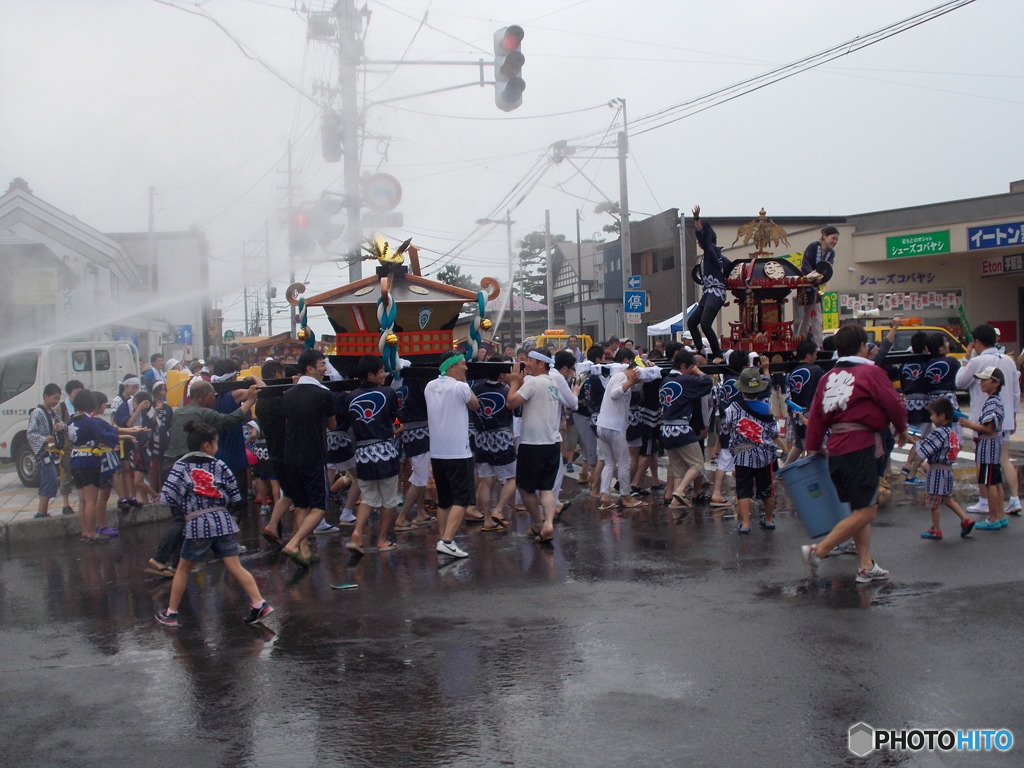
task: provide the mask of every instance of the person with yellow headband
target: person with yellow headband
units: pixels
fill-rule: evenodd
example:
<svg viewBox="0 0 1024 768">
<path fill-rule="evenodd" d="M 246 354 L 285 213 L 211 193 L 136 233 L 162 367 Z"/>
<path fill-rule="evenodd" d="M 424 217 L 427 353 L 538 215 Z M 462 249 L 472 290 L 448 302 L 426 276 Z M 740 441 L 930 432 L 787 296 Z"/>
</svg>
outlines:
<svg viewBox="0 0 1024 768">
<path fill-rule="evenodd" d="M 427 384 L 424 391 L 428 417 L 431 466 L 438 495 L 438 528 L 441 536 L 435 547 L 438 554 L 456 558 L 466 558 L 469 554 L 457 546 L 454 539 L 463 521 L 465 509 L 476 503 L 473 455 L 469 440 L 469 412 L 479 409 L 479 402 L 466 380 L 467 365 L 464 355 L 453 351 L 439 366 L 440 376 Z"/>
</svg>

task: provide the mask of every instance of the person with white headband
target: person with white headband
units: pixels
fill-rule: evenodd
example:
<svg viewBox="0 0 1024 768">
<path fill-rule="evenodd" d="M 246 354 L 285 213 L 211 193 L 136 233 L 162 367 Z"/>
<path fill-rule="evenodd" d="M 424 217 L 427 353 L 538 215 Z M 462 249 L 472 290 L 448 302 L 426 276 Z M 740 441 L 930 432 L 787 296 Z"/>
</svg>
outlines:
<svg viewBox="0 0 1024 768">
<path fill-rule="evenodd" d="M 513 373 L 509 378 L 510 390 L 505 404 L 512 409 L 522 406 L 522 430 L 517 455 L 516 481 L 524 503 L 533 521 L 530 531 L 540 543 L 553 541 L 554 535 L 553 526 L 557 503 L 553 490 L 560 465 L 560 435 L 561 407 L 558 386 L 549 374 L 554 359 L 536 350 L 528 352 L 524 373 Z"/>
<path fill-rule="evenodd" d="M 630 509 L 647 505 L 631 495 L 630 459 L 626 436 L 631 389 L 640 379 L 640 371 L 632 361 L 635 356 L 631 350 L 622 347 L 616 352 L 615 361 L 619 370 L 612 375 L 606 387 L 597 424 L 597 436 L 605 462 L 600 481 L 601 498 L 598 509 L 607 510 L 620 506 Z M 618 477 L 620 499 L 615 503 L 611 498 L 611 486 L 613 477 Z"/>
</svg>

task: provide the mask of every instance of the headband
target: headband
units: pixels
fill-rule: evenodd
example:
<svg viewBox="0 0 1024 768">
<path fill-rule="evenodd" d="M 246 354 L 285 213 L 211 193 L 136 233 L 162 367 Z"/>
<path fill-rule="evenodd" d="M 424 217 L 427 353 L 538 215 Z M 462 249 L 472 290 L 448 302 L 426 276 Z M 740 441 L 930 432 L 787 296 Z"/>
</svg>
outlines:
<svg viewBox="0 0 1024 768">
<path fill-rule="evenodd" d="M 122 386 L 141 386 L 141 381 L 139 377 L 131 377 L 122 381 Z"/>
<path fill-rule="evenodd" d="M 528 353 L 528 357 L 544 362 L 551 366 L 554 364 L 554 360 L 546 355 L 536 350 L 532 350 Z"/>
<path fill-rule="evenodd" d="M 451 367 L 464 359 L 461 355 L 452 355 L 441 363 L 439 367 L 439 373 L 444 376 Z"/>
</svg>

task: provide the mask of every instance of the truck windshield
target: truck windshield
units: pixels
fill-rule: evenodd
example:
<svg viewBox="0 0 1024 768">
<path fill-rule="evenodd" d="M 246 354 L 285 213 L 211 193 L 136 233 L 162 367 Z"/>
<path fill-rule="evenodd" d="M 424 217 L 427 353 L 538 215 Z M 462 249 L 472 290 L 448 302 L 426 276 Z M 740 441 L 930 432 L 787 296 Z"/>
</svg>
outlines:
<svg viewBox="0 0 1024 768">
<path fill-rule="evenodd" d="M 32 387 L 36 380 L 39 352 L 35 350 L 9 355 L 0 360 L 0 403 L 6 402 L 12 398 Z"/>
</svg>

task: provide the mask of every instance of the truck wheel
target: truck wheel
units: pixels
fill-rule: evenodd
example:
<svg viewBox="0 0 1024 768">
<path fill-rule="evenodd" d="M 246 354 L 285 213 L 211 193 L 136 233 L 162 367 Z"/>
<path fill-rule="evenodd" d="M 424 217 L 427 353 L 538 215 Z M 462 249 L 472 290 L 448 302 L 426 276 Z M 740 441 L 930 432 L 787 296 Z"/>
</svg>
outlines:
<svg viewBox="0 0 1024 768">
<path fill-rule="evenodd" d="M 24 486 L 34 488 L 40 487 L 39 468 L 35 457 L 29 447 L 26 439 L 20 439 L 17 443 L 14 450 L 15 463 L 18 476 Z"/>
</svg>

